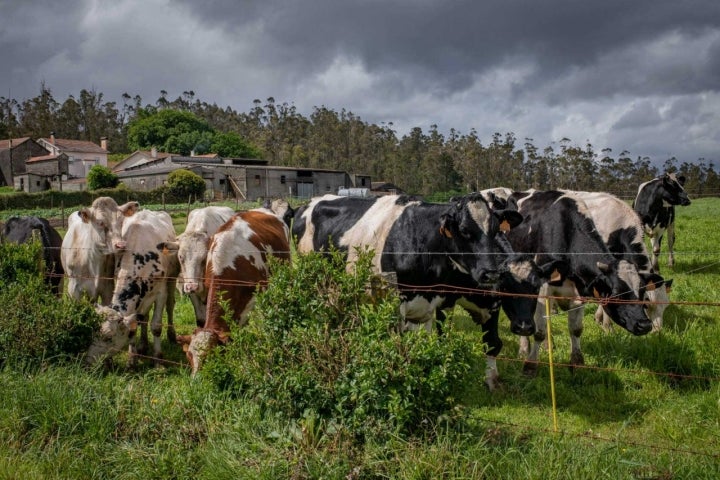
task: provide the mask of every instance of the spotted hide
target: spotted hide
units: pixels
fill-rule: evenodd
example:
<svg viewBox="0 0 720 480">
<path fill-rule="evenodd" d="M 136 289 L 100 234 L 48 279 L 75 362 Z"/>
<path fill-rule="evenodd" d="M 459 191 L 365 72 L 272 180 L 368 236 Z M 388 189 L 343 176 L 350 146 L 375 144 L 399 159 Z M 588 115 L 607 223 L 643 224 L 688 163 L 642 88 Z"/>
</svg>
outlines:
<svg viewBox="0 0 720 480">
<path fill-rule="evenodd" d="M 675 205 L 688 206 L 691 202 L 683 187 L 685 180 L 684 176 L 666 172 L 664 175 L 644 183 L 639 186 L 637 195 L 633 203 L 633 208 L 640 217 L 646 233 L 650 238 L 652 246 L 652 266 L 656 272 L 660 272 L 658 258 L 660 253 L 663 236 L 667 230 L 668 266 L 672 268 L 674 264 L 674 252 L 675 232 L 674 228 L 675 212 Z"/>
<path fill-rule="evenodd" d="M 257 288 L 261 288 L 268 280 L 267 258 L 271 256 L 286 260 L 290 259 L 289 231 L 282 219 L 270 212 L 252 210 L 234 214 L 217 232 L 213 237 L 209 249 L 205 273 L 205 283 L 208 293 L 207 319 L 203 328 L 196 328 L 192 336 L 179 336 L 178 341 L 182 344 L 192 368 L 192 375 L 196 374 L 209 350 L 219 343 L 223 343 L 227 341 L 230 328 L 224 319 L 225 315 L 222 305 L 227 302 L 231 310 L 233 321 L 240 325 L 244 325 L 254 302 L 254 294 Z"/>
<path fill-rule="evenodd" d="M 374 251 L 373 265 L 376 272 L 395 272 L 402 301 L 400 309 L 405 328 L 412 329 L 423 327 L 431 331 L 436 311 L 451 306 L 463 297 L 453 293 L 453 289 L 468 288 L 491 291 L 497 287 L 504 255 L 495 238 L 502 222 L 510 227 L 518 224 L 522 219 L 516 210 L 491 210 L 482 195 L 472 194 L 454 200 L 447 204 L 431 204 L 403 195 L 390 195 L 377 198 L 365 198 L 326 196 L 313 199 L 306 207 L 297 210 L 293 224 L 293 234 L 298 240 L 298 252 L 327 251 L 331 246 L 346 253 L 349 266 L 357 259 L 357 247 L 368 248 Z M 495 308 L 496 298 L 473 299 L 482 304 L 483 311 L 470 307 L 475 319 L 481 323 L 485 339 L 492 344 L 487 363 L 486 382 L 493 389 L 497 379 L 495 356 L 502 344 L 497 342 L 497 318 L 485 314 L 488 309 Z"/>
<path fill-rule="evenodd" d="M 167 312 L 168 332 L 168 341 L 175 342 L 175 334 L 173 324 L 174 296 L 176 278 L 179 272 L 179 266 L 176 255 L 164 252 L 157 247 L 165 242 L 175 241 L 175 234 L 171 219 L 167 213 L 142 210 L 131 217 L 123 224 L 121 240 L 117 242 L 118 252 L 116 283 L 111 303 L 112 309 L 119 314 L 126 325 L 139 324 L 141 328 L 140 344 L 139 349 L 134 340 L 135 332 L 133 328 L 125 342 L 130 341 L 130 365 L 136 364 L 138 353 L 144 353 L 147 349 L 147 317 L 152 309 L 151 329 L 153 334 L 153 356 L 156 366 L 162 357 L 161 340 L 163 308 Z M 122 335 L 122 329 L 117 329 L 118 335 Z M 119 342 L 108 342 L 115 345 Z"/>
<path fill-rule="evenodd" d="M 185 231 L 177 237 L 177 242 L 166 242 L 163 247 L 177 254 L 181 272 L 178 282 L 178 286 L 181 291 L 189 296 L 194 309 L 197 326 L 201 327 L 205 324 L 207 295 L 204 279 L 206 263 L 210 240 L 220 227 L 234 215 L 234 210 L 228 207 L 210 206 L 190 211 Z"/>
<path fill-rule="evenodd" d="M 653 270 L 644 239 L 642 223 L 636 212 L 625 202 L 610 194 L 601 192 L 591 192 L 575 191 L 570 193 L 580 197 L 586 205 L 598 232 L 612 254 L 619 260 L 624 259 L 635 265 L 641 278 L 641 289 L 645 301 L 649 302 L 646 306 L 648 315 L 653 325 L 652 331 L 658 331 L 662 328 L 664 312 L 668 304 L 668 289 L 672 284 L 672 279 L 665 279 Z M 595 314 L 595 319 L 608 332 L 612 327 L 612 321 L 600 304 Z"/>
<path fill-rule="evenodd" d="M 535 313 L 536 329 L 534 341 L 531 348 L 526 337 L 520 337 L 521 353 L 527 357 L 525 371 L 532 374 L 536 371 L 539 347 L 546 339 L 545 309 L 544 298 L 551 297 L 555 306 L 568 312 L 568 324 L 571 341 L 571 364 L 582 365 L 584 361 L 580 346 L 584 305 L 582 297 L 596 297 L 609 300 L 616 299 L 630 302 L 624 303 L 607 303 L 606 310 L 611 319 L 635 335 L 643 335 L 651 330 L 652 324 L 639 300 L 642 296 L 641 288 L 642 283 L 636 267 L 633 263 L 615 258 L 599 235 L 586 206 L 580 197 L 561 191 L 537 191 L 530 193 L 516 192 L 510 197 L 516 200 L 524 220 L 520 226 L 508 232 L 508 238 L 516 252 L 535 253 L 537 264 L 544 264 L 553 259 L 562 260 L 568 266 L 566 279 L 559 285 L 543 284 Z"/>
</svg>

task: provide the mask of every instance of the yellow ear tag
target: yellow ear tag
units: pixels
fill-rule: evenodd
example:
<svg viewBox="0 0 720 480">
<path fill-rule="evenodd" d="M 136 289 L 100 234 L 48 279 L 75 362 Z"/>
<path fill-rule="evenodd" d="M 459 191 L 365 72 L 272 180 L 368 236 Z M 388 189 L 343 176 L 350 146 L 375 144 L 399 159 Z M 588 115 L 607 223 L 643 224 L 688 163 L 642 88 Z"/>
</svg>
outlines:
<svg viewBox="0 0 720 480">
<path fill-rule="evenodd" d="M 550 280 L 552 282 L 556 282 L 562 279 L 560 272 L 556 269 L 555 268 L 551 275 Z"/>
<path fill-rule="evenodd" d="M 646 291 L 654 291 L 656 288 L 655 284 L 651 280 L 646 286 Z"/>
<path fill-rule="evenodd" d="M 440 234 L 448 238 L 452 238 L 452 234 L 448 230 L 441 226 L 439 230 Z"/>
<path fill-rule="evenodd" d="M 600 295 L 596 288 L 593 288 L 593 294 L 595 298 L 600 298 Z"/>
<path fill-rule="evenodd" d="M 507 220 L 503 220 L 500 224 L 499 229 L 499 231 L 503 232 L 507 232 L 511 230 L 511 227 L 508 221 Z"/>
<path fill-rule="evenodd" d="M 168 255 L 169 254 L 169 250 L 166 246 L 164 247 L 163 248 L 162 252 L 164 255 Z"/>
</svg>

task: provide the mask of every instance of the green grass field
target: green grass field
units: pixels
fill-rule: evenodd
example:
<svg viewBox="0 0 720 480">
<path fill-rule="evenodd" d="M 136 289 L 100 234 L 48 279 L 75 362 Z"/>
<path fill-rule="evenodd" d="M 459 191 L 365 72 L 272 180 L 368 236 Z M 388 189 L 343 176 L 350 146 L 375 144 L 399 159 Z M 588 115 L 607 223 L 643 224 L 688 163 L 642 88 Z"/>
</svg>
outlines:
<svg viewBox="0 0 720 480">
<path fill-rule="evenodd" d="M 437 478 L 580 479 L 720 479 L 720 327 L 720 237 L 716 227 L 720 212 L 720 199 L 705 198 L 677 210 L 675 268 L 668 269 L 665 254 L 661 259 L 661 273 L 674 281 L 662 332 L 636 338 L 619 328 L 607 335 L 592 319 L 595 306 L 587 306 L 582 344 L 587 367 L 571 372 L 564 364 L 570 356 L 566 317 L 552 316 L 556 418 L 554 423 L 549 365 L 542 365 L 536 378 L 529 379 L 521 374 L 522 363 L 517 360 L 518 339 L 510 333 L 508 320 L 500 318 L 504 348 L 498 364 L 503 383 L 500 389 L 491 393 L 484 388 L 481 365 L 475 386 L 456 413 L 458 420 L 450 426 L 442 420 L 428 438 L 396 439 L 388 443 L 368 443 L 362 448 L 351 445 L 329 428 L 306 421 L 288 424 L 268 415 L 247 398 L 231 397 L 200 379 L 191 380 L 180 347 L 164 343 L 165 358 L 171 362 L 164 368 L 127 371 L 120 355 L 111 371 L 88 371 L 81 367 L 52 367 L 32 372 L 0 371 L 0 479 L 30 478 L 135 479 L 312 478 L 351 479 L 370 478 L 433 479 Z M 175 308 L 180 333 L 189 333 L 195 324 L 189 300 L 182 297 Z M 457 310 L 452 318 L 462 328 L 478 331 L 464 314 Z M 179 231 L 184 218 L 173 216 Z M 548 362 L 547 351 L 541 352 L 541 361 Z"/>
</svg>

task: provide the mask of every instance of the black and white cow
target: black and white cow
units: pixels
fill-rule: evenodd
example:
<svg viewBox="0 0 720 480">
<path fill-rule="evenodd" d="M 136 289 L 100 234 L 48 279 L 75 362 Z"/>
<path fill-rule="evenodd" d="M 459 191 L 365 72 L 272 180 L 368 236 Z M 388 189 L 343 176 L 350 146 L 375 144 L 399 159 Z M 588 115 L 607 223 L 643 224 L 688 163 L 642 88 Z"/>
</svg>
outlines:
<svg viewBox="0 0 720 480">
<path fill-rule="evenodd" d="M 375 252 L 373 266 L 377 272 L 395 272 L 402 301 L 401 312 L 407 328 L 424 328 L 431 330 L 436 310 L 452 305 L 459 298 L 448 291 L 448 286 L 490 290 L 494 289 L 500 276 L 503 254 L 495 238 L 501 228 L 511 228 L 523 220 L 515 210 L 492 210 L 480 194 L 472 194 L 446 204 L 431 204 L 406 196 L 392 195 L 376 198 L 339 197 L 330 195 L 313 199 L 310 204 L 297 210 L 293 225 L 293 234 L 297 239 L 298 252 L 321 251 L 336 248 L 347 253 L 348 262 L 353 263 L 357 258 L 357 247 L 368 247 Z M 494 358 L 501 345 L 490 345 L 487 382 L 490 388 L 494 388 L 497 376 Z M 489 342 L 497 338 L 497 317 L 494 317 L 494 333 L 484 333 Z M 487 309 L 497 303 L 497 299 L 489 296 Z M 491 330 L 493 326 L 486 321 L 482 326 L 484 332 Z M 489 319 L 474 317 L 482 321 Z"/>
<path fill-rule="evenodd" d="M 583 199 L 594 222 L 598 232 L 610 251 L 617 259 L 625 259 L 635 265 L 644 285 L 645 299 L 649 302 L 646 306 L 649 317 L 653 324 L 653 331 L 658 331 L 662 328 L 664 312 L 668 305 L 668 290 L 672 284 L 672 279 L 665 279 L 653 270 L 644 239 L 642 222 L 636 212 L 625 202 L 609 193 L 597 192 L 573 191 L 571 193 Z M 607 332 L 612 328 L 612 322 L 600 304 L 595 315 L 595 319 Z"/>
<path fill-rule="evenodd" d="M 161 349 L 162 313 L 166 311 L 168 324 L 167 337 L 172 344 L 176 341 L 173 320 L 175 285 L 180 269 L 176 254 L 162 251 L 163 243 L 175 241 L 175 233 L 171 218 L 167 213 L 142 210 L 130 217 L 123 223 L 121 238 L 115 244 L 118 249 L 115 287 L 111 303 L 112 310 L 118 313 L 122 321 L 104 315 L 106 322 L 110 325 L 124 326 L 124 328 L 102 328 L 114 333 L 98 339 L 91 349 L 92 355 L 88 354 L 88 362 L 92 362 L 104 355 L 116 354 L 117 345 L 130 343 L 130 364 L 134 365 L 137 360 L 137 353 L 142 353 L 147 346 L 147 324 L 145 320 L 152 308 L 151 330 L 153 334 L 155 363 L 158 364 L 162 356 Z M 137 323 L 141 326 L 140 351 L 133 340 Z M 114 351 L 102 351 L 113 347 Z M 104 310 L 98 310 L 102 316 Z"/>
<path fill-rule="evenodd" d="M 552 260 L 563 260 L 569 268 L 561 285 L 557 286 L 546 283 L 539 292 L 542 297 L 550 297 L 556 306 L 568 312 L 568 322 L 571 341 L 571 363 L 576 366 L 584 363 L 579 341 L 583 328 L 582 321 L 584 312 L 582 296 L 587 297 L 594 296 L 608 301 L 605 309 L 612 320 L 635 335 L 644 335 L 652 329 L 652 323 L 639 300 L 644 297 L 643 284 L 637 269 L 633 263 L 615 258 L 601 238 L 582 199 L 568 192 L 553 191 L 515 192 L 511 198 L 517 201 L 519 211 L 524 218 L 523 223 L 506 234 L 516 252 L 535 253 L 537 264 L 544 264 Z M 531 373 L 536 371 L 539 345 L 546 340 L 545 309 L 544 300 L 540 298 L 537 303 L 536 316 L 536 331 L 532 348 L 528 344 L 527 337 L 521 337 L 521 354 L 527 355 L 526 372 Z"/>
<path fill-rule="evenodd" d="M 664 175 L 644 183 L 639 186 L 637 195 L 633 203 L 633 208 L 641 218 L 645 231 L 652 241 L 652 267 L 659 272 L 658 258 L 660 253 L 662 237 L 667 230 L 668 266 L 672 268 L 674 264 L 674 255 L 673 250 L 675 238 L 674 224 L 675 216 L 675 205 L 688 206 L 691 202 L 683 187 L 685 180 L 684 176 L 673 173 L 665 173 Z"/>
<path fill-rule="evenodd" d="M 43 255 L 45 266 L 45 278 L 54 294 L 59 294 L 62 289 L 61 285 L 64 273 L 60 255 L 60 248 L 62 244 L 62 237 L 49 223 L 47 219 L 34 216 L 22 217 L 15 216 L 8 219 L 1 232 L 2 241 L 20 244 L 30 241 L 37 235 L 43 247 Z"/>
</svg>

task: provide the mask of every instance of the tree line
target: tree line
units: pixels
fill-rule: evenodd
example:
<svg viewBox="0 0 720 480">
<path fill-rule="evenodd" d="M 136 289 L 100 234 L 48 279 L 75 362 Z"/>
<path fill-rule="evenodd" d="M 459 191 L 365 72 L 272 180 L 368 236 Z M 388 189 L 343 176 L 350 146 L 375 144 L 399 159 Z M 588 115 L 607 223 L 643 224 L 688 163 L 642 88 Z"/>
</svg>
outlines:
<svg viewBox="0 0 720 480">
<path fill-rule="evenodd" d="M 258 156 L 268 161 L 270 165 L 332 169 L 371 175 L 373 179 L 390 182 L 407 192 L 424 195 L 440 192 L 463 192 L 498 186 L 514 188 L 604 190 L 626 198 L 634 196 L 638 185 L 666 171 L 679 171 L 686 176 L 686 190 L 694 195 L 720 195 L 720 180 L 713 163 L 701 158 L 692 163 L 679 161 L 674 157 L 666 159 L 659 170 L 648 157 L 634 157 L 626 150 L 616 155 L 609 149 L 598 150 L 589 143 L 580 147 L 568 138 L 544 147 L 537 147 L 530 138 L 518 140 L 513 132 L 496 133 L 484 141 L 473 128 L 467 134 L 451 128 L 445 135 L 434 124 L 426 131 L 417 126 L 400 137 L 391 123 L 371 124 L 349 111 L 316 106 L 308 116 L 301 114 L 292 103 L 256 99 L 246 113 L 197 99 L 191 89 L 172 100 L 163 89 L 154 104 L 144 103 L 139 95 L 122 94 L 121 103 L 106 100 L 100 91 L 82 89 L 78 97 L 71 95 L 61 103 L 55 100 L 49 87 L 43 84 L 39 96 L 21 101 L 0 96 L 0 138 L 29 136 L 34 138 L 47 137 L 53 131 L 58 138 L 88 140 L 99 143 L 101 137 L 107 137 L 110 152 L 123 156 L 138 148 L 171 148 L 170 153 L 218 153 L 222 156 Z M 192 131 L 180 132 L 172 141 L 158 145 L 158 137 L 146 123 L 164 111 L 165 118 L 192 117 L 199 121 Z"/>
</svg>

